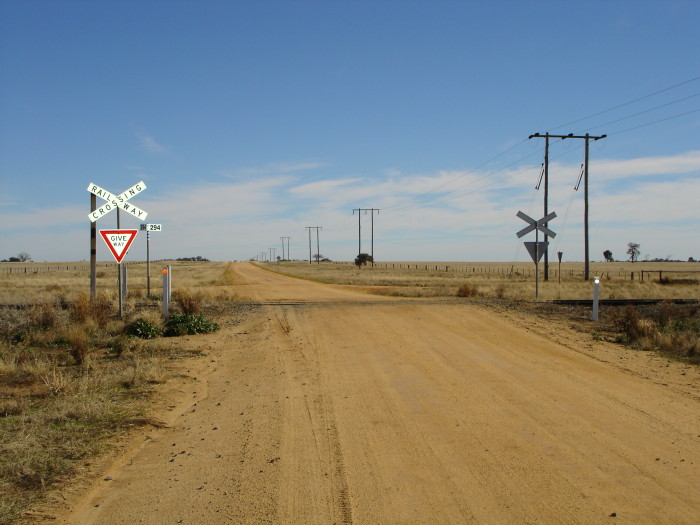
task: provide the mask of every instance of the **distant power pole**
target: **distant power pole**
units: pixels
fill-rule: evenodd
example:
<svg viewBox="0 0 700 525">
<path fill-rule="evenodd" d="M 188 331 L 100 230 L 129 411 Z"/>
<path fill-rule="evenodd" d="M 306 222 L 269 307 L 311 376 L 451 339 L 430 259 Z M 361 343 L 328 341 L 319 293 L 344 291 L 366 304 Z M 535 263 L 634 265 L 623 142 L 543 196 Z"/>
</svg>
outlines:
<svg viewBox="0 0 700 525">
<path fill-rule="evenodd" d="M 307 230 L 309 230 L 309 262 L 311 265 L 312 259 L 311 236 L 311 230 L 314 229 L 316 230 L 317 242 L 317 263 L 320 264 L 320 250 L 319 235 L 319 231 L 323 228 L 318 226 L 312 227 L 306 227 Z"/>
<path fill-rule="evenodd" d="M 371 248 L 372 266 L 374 266 L 373 243 L 373 220 L 374 212 L 379 213 L 380 209 L 376 209 L 372 208 L 366 209 L 359 208 L 357 209 L 353 209 L 353 216 L 356 210 L 358 213 L 358 255 L 362 253 L 361 248 L 361 217 L 363 210 L 365 213 L 370 212 L 371 216 Z"/>
<path fill-rule="evenodd" d="M 585 139 L 584 181 L 584 243 L 585 259 L 584 280 L 589 281 L 589 213 L 588 180 L 589 148 L 589 142 L 592 138 L 595 141 L 608 137 L 607 135 L 593 136 L 587 133 L 584 135 L 575 135 L 571 133 L 567 135 L 552 135 L 548 133 L 544 135 L 537 133 L 529 136 L 529 139 L 536 137 L 542 137 L 546 138 L 545 149 L 545 190 L 544 211 L 546 216 L 548 212 L 547 208 L 548 190 L 548 156 L 549 138 L 560 138 L 563 140 L 568 138 Z M 548 251 L 545 247 L 545 280 L 548 280 Z M 545 243 L 548 237 L 545 234 Z"/>
<path fill-rule="evenodd" d="M 283 237 L 285 236 L 281 237 L 280 238 L 282 242 L 282 259 L 285 260 L 291 260 L 291 258 L 289 252 L 289 241 L 292 237 Z M 284 244 L 285 238 L 287 241 L 287 259 L 285 259 L 284 254 Z"/>
</svg>

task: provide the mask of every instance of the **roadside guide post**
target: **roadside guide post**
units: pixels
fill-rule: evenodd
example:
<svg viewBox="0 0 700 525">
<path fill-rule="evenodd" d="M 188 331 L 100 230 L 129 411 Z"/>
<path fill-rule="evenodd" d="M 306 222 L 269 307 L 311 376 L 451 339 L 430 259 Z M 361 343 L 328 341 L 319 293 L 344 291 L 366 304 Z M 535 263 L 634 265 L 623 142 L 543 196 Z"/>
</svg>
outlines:
<svg viewBox="0 0 700 525">
<path fill-rule="evenodd" d="M 169 315 L 169 307 L 171 287 L 171 266 L 170 265 L 163 267 L 162 271 L 163 279 L 163 316 L 166 320 Z"/>
<path fill-rule="evenodd" d="M 145 183 L 141 181 L 118 195 L 114 195 L 108 191 L 92 183 L 88 184 L 87 191 L 91 193 L 91 210 L 88 217 L 91 222 L 91 295 L 94 299 L 96 283 L 96 248 L 93 238 L 95 238 L 96 222 L 98 220 L 113 210 L 117 209 L 117 230 L 100 230 L 100 233 L 118 264 L 119 317 L 123 317 L 123 305 L 125 293 L 124 289 L 126 284 L 122 272 L 121 262 L 137 234 L 137 230 L 121 230 L 119 209 L 143 220 L 147 217 L 148 213 L 127 201 L 147 188 Z M 97 206 L 95 197 L 100 197 L 106 201 L 101 206 Z"/>
<path fill-rule="evenodd" d="M 541 219 L 537 220 L 532 219 L 521 211 L 515 215 L 529 224 L 526 227 L 516 233 L 517 237 L 520 238 L 535 229 L 536 235 L 536 242 L 523 242 L 536 267 L 536 299 L 538 298 L 539 290 L 539 261 L 544 254 L 548 245 L 547 241 L 543 242 L 539 242 L 538 234 L 541 230 L 547 236 L 554 238 L 557 234 L 547 227 L 547 223 L 558 215 L 553 211 Z"/>
<path fill-rule="evenodd" d="M 599 289 L 600 277 L 594 277 L 594 288 L 593 305 L 591 319 L 594 321 L 598 321 L 599 305 Z"/>
</svg>

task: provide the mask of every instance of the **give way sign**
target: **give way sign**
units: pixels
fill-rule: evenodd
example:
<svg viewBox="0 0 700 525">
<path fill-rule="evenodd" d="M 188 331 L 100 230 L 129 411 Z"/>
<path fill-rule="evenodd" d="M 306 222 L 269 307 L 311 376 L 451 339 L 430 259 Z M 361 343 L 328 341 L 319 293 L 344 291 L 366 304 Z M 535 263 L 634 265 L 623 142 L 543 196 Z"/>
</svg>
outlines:
<svg viewBox="0 0 700 525">
<path fill-rule="evenodd" d="M 117 262 L 121 263 L 129 248 L 138 233 L 138 230 L 132 229 L 120 229 L 118 230 L 100 230 L 99 232 L 105 241 L 112 254 Z"/>
</svg>

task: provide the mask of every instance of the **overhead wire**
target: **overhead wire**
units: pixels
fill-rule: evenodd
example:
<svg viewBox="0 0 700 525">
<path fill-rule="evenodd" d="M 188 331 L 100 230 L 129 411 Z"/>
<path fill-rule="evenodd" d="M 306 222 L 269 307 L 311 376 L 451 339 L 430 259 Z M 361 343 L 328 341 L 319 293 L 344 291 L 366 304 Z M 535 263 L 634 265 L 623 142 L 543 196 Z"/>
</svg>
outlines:
<svg viewBox="0 0 700 525">
<path fill-rule="evenodd" d="M 626 116 L 595 126 L 587 128 L 589 130 L 596 129 L 629 119 L 644 114 L 688 100 L 695 97 L 700 96 L 700 93 L 695 93 L 695 94 L 660 105 Z"/>
<path fill-rule="evenodd" d="M 407 197 L 408 202 L 387 207 L 381 211 L 390 212 L 401 212 L 421 208 L 438 199 L 442 199 L 446 201 L 457 199 L 476 192 L 488 189 L 493 186 L 504 182 L 526 171 L 520 170 L 508 175 L 494 179 L 488 184 L 475 188 L 473 187 L 514 165 L 522 162 L 538 152 L 536 150 L 513 161 L 497 169 L 492 170 L 477 178 L 459 186 L 442 191 L 438 191 L 453 184 L 457 181 L 476 172 L 485 166 L 501 158 L 529 140 L 524 139 L 487 160 L 476 167 L 468 170 L 419 194 Z M 634 99 L 585 116 L 551 128 L 557 129 L 584 121 L 631 105 L 700 80 L 700 75 L 686 80 Z M 620 122 L 700 96 L 700 92 L 685 97 L 587 128 L 596 129 Z M 699 112 L 700 108 L 696 108 L 680 113 L 620 130 L 609 132 L 606 136 L 617 135 L 638 129 Z M 581 149 L 583 146 L 577 144 L 549 160 L 553 160 Z M 575 190 L 571 194 L 562 225 L 564 227 L 575 196 Z M 352 215 L 329 227 L 330 231 L 352 220 Z M 532 208 L 535 197 L 534 191 L 529 208 Z M 468 187 L 468 191 L 462 192 L 458 191 Z M 560 236 L 557 245 L 562 240 Z"/>
<path fill-rule="evenodd" d="M 689 114 L 695 113 L 700 111 L 700 107 L 695 109 L 691 110 L 681 113 L 649 122 L 637 125 L 632 127 L 617 131 L 611 132 L 607 134 L 609 136 L 614 135 L 618 135 L 626 132 L 656 124 L 662 122 L 685 116 Z"/>
<path fill-rule="evenodd" d="M 457 176 L 426 191 L 417 195 L 411 197 L 411 199 L 415 200 L 424 196 L 429 195 L 444 187 L 465 176 L 476 171 L 505 155 L 527 141 L 527 139 L 524 139 L 491 158 L 474 168 L 464 171 Z M 409 205 L 400 206 L 400 205 L 388 207 L 387 206 L 386 211 L 401 211 L 408 208 L 421 207 L 419 206 L 409 204 Z M 439 193 L 421 204 L 424 204 L 440 197 Z"/>
<path fill-rule="evenodd" d="M 598 112 L 585 116 L 563 124 L 556 126 L 550 129 L 557 129 L 577 123 L 621 108 L 660 94 L 677 88 L 699 80 L 700 80 L 700 76 L 697 76 L 681 82 L 637 98 L 630 101 L 619 104 Z"/>
</svg>

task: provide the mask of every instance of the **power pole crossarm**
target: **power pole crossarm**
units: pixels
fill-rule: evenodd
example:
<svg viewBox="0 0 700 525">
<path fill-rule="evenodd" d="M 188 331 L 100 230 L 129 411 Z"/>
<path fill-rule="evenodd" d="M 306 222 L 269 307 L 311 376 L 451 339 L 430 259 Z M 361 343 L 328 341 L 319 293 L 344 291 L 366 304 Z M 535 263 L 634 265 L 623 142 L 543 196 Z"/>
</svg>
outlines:
<svg viewBox="0 0 700 525">
<path fill-rule="evenodd" d="M 584 135 L 576 135 L 572 133 L 565 135 L 554 135 L 547 133 L 544 135 L 536 133 L 529 136 L 529 139 L 536 138 L 546 138 L 545 161 L 545 216 L 547 215 L 548 157 L 549 138 L 572 139 L 585 139 L 584 180 L 584 241 L 585 261 L 584 280 L 588 281 L 590 277 L 589 268 L 589 233 L 588 222 L 589 212 L 588 189 L 588 172 L 589 144 L 590 140 L 596 141 L 607 137 L 607 135 L 593 136 L 587 133 Z M 548 280 L 548 261 L 547 252 L 545 252 L 545 280 Z"/>
</svg>

